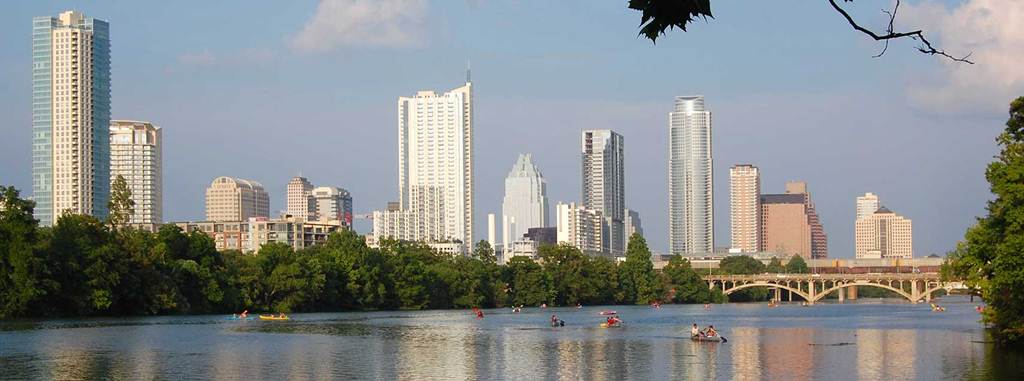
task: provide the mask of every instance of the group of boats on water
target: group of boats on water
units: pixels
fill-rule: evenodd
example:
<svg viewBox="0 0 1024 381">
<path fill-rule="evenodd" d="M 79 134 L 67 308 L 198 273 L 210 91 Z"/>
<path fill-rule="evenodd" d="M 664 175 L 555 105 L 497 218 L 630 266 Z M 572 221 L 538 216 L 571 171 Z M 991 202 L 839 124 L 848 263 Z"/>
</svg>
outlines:
<svg viewBox="0 0 1024 381">
<path fill-rule="evenodd" d="M 285 313 L 280 313 L 276 315 L 272 314 L 267 315 L 261 314 L 254 316 L 249 316 L 248 309 L 238 314 L 234 314 L 231 316 L 226 318 L 227 320 L 231 320 L 250 321 L 254 320 L 277 321 L 286 321 L 291 319 Z"/>
</svg>

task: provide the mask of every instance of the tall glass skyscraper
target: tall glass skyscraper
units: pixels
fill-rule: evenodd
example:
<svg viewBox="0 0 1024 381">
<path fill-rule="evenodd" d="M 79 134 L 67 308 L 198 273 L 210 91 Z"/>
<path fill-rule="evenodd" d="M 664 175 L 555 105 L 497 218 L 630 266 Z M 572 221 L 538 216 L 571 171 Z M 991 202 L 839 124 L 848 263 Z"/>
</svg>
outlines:
<svg viewBox="0 0 1024 381">
<path fill-rule="evenodd" d="M 52 225 L 58 216 L 65 212 L 94 215 L 99 218 L 106 218 L 110 183 L 109 165 L 110 83 L 110 55 L 109 26 L 106 21 L 86 17 L 80 12 L 68 11 L 56 16 L 34 17 L 32 46 L 33 106 L 33 197 L 36 203 L 35 216 L 42 225 Z"/>
<path fill-rule="evenodd" d="M 508 227 L 511 241 L 519 240 L 531 228 L 548 227 L 548 200 L 546 194 L 546 183 L 540 171 L 533 162 L 530 154 L 520 154 L 514 166 L 505 179 L 505 190 L 502 211 L 503 215 L 512 226 Z M 506 240 L 505 245 L 512 244 Z"/>
<path fill-rule="evenodd" d="M 669 243 L 671 254 L 691 255 L 713 253 L 713 180 L 711 112 L 706 110 L 703 96 L 680 96 L 675 98 L 674 110 L 669 113 L 669 135 L 670 147 L 669 170 Z"/>
<path fill-rule="evenodd" d="M 582 198 L 584 207 L 601 213 L 605 221 L 602 245 L 605 251 L 615 256 L 623 255 L 626 245 L 624 234 L 625 202 L 624 136 L 611 130 L 583 130 L 581 144 L 582 180 Z"/>
</svg>

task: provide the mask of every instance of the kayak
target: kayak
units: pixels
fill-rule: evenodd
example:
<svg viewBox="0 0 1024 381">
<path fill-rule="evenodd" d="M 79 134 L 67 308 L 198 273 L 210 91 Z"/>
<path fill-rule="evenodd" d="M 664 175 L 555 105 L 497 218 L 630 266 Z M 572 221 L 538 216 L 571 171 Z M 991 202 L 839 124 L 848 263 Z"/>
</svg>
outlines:
<svg viewBox="0 0 1024 381">
<path fill-rule="evenodd" d="M 228 316 L 230 317 L 225 317 L 226 320 L 230 320 L 249 321 L 257 319 L 254 317 L 248 317 L 232 316 Z"/>
<path fill-rule="evenodd" d="M 610 311 L 602 311 L 601 310 L 600 315 L 613 315 L 617 314 L 617 311 L 612 310 Z"/>
<path fill-rule="evenodd" d="M 602 323 L 601 322 L 600 327 L 605 328 L 617 328 L 622 326 L 622 323 L 610 325 L 607 323 Z"/>
<path fill-rule="evenodd" d="M 693 341 L 702 342 L 721 342 L 722 340 L 721 336 L 691 336 L 691 340 Z"/>
<path fill-rule="evenodd" d="M 290 318 L 286 316 L 284 317 L 280 317 L 272 315 L 259 315 L 259 319 L 261 320 L 280 321 L 290 320 Z"/>
</svg>

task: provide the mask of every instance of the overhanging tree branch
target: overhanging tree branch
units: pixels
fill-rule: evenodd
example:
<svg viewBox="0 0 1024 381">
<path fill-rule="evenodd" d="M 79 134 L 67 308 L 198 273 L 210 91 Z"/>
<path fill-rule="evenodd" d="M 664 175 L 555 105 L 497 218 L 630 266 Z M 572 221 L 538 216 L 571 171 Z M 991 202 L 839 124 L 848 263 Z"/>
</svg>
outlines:
<svg viewBox="0 0 1024 381">
<path fill-rule="evenodd" d="M 915 40 L 921 41 L 922 44 L 916 48 L 919 52 L 926 54 L 943 56 L 953 61 L 974 64 L 969 58 L 971 54 L 961 57 L 956 57 L 949 54 L 942 50 L 935 48 L 925 37 L 922 30 L 917 30 L 906 32 L 894 32 L 894 22 L 901 0 L 897 0 L 892 12 L 885 11 L 890 17 L 888 28 L 884 34 L 879 34 L 873 31 L 863 27 L 856 22 L 849 13 L 837 4 L 835 0 L 828 0 L 832 7 L 843 16 L 846 20 L 854 29 L 863 33 L 871 37 L 877 41 L 884 41 L 886 45 L 880 53 L 873 57 L 879 57 L 883 55 L 887 49 L 889 40 L 900 38 L 908 37 Z M 849 2 L 853 0 L 843 0 Z"/>
</svg>

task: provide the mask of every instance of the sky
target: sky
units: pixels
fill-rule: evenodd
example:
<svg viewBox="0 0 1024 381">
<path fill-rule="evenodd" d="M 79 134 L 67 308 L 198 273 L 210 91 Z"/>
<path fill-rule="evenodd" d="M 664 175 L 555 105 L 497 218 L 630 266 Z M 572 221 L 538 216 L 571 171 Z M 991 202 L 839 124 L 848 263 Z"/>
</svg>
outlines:
<svg viewBox="0 0 1024 381">
<path fill-rule="evenodd" d="M 883 46 L 854 31 L 823 1 L 782 0 L 771 2 L 713 1 L 714 19 L 693 23 L 687 32 L 671 31 L 655 44 L 637 36 L 640 14 L 627 8 L 626 1 L 457 0 L 155 1 L 10 1 L 0 9 L 0 183 L 31 193 L 30 19 L 73 9 L 110 22 L 112 51 L 112 117 L 151 121 L 164 129 L 164 217 L 168 221 L 203 220 L 205 187 L 218 175 L 259 180 L 270 194 L 272 213 L 284 209 L 285 183 L 299 173 L 317 185 L 341 186 L 352 192 L 356 213 L 367 213 L 397 199 L 397 98 L 427 89 L 444 90 L 460 87 L 471 61 L 475 108 L 476 237 L 485 238 L 487 213 L 500 214 L 503 180 L 519 153 L 531 153 L 547 180 L 550 204 L 581 200 L 579 135 L 583 129 L 613 129 L 626 137 L 626 207 L 640 212 L 647 242 L 658 253 L 667 249 L 667 199 L 668 117 L 675 95 L 703 95 L 713 115 L 715 244 L 729 246 L 729 166 L 746 162 L 760 167 L 764 193 L 782 193 L 786 180 L 806 180 L 828 237 L 830 257 L 853 257 L 855 197 L 869 191 L 879 195 L 883 206 L 914 220 L 914 255 L 943 254 L 954 247 L 991 198 L 983 171 L 998 151 L 994 139 L 1004 127 L 1009 101 L 1024 93 L 1024 2 L 1013 0 L 910 0 L 901 5 L 896 29 L 923 29 L 932 42 L 953 54 L 972 54 L 973 66 L 915 52 L 913 41 L 894 41 L 883 57 L 873 58 Z M 863 0 L 846 5 L 863 24 L 881 30 L 887 21 L 881 9 L 891 7 L 890 1 Z"/>
</svg>

